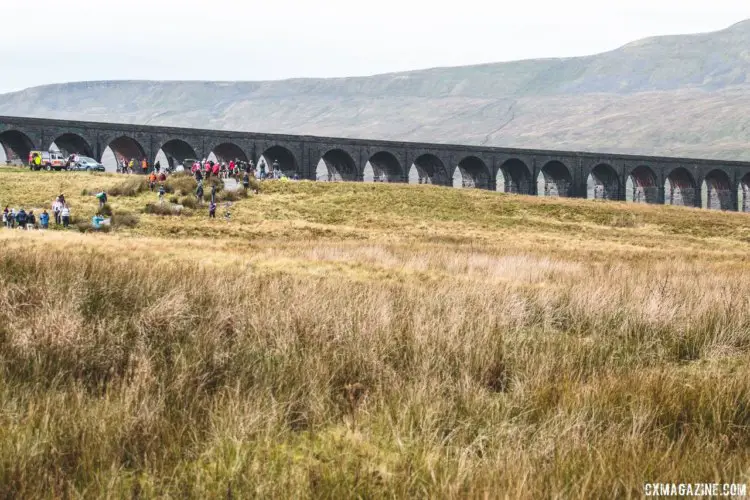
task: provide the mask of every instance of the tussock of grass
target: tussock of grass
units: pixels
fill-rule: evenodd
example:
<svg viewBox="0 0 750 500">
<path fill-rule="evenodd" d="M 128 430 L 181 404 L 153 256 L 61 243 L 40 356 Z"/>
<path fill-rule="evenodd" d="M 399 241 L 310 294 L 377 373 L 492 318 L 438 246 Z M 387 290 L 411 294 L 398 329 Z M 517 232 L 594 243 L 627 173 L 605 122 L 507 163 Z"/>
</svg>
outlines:
<svg viewBox="0 0 750 500">
<path fill-rule="evenodd" d="M 112 215 L 111 223 L 114 228 L 133 228 L 137 226 L 139 222 L 139 217 L 135 214 L 128 212 L 118 212 Z"/>
<path fill-rule="evenodd" d="M 186 196 L 194 193 L 197 187 L 197 183 L 191 175 L 183 173 L 177 173 L 168 177 L 165 183 L 165 190 L 169 193 L 174 193 L 180 196 Z"/>
<path fill-rule="evenodd" d="M 179 206 L 175 206 L 167 203 L 147 203 L 144 209 L 145 214 L 149 214 L 163 216 L 179 216 L 192 215 L 189 211 L 185 210 Z"/>
<path fill-rule="evenodd" d="M 141 193 L 149 191 L 148 181 L 145 176 L 128 176 L 125 180 L 112 187 L 107 191 L 108 195 L 116 197 L 121 196 L 129 196 L 131 197 L 136 196 Z"/>
</svg>

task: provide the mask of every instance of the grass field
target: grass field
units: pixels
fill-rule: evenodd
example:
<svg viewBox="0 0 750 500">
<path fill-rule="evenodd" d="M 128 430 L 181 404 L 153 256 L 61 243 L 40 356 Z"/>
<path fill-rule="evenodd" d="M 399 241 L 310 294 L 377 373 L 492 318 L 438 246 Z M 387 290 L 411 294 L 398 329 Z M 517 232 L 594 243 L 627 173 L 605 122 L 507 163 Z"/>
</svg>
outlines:
<svg viewBox="0 0 750 500">
<path fill-rule="evenodd" d="M 137 220 L 135 227 L 119 227 L 109 233 L 0 231 L 0 496 L 7 497 L 409 497 L 640 497 L 646 482 L 750 482 L 750 218 L 744 214 L 578 200 L 551 200 L 438 187 L 267 182 L 260 193 L 233 203 L 231 220 L 208 220 L 205 205 L 184 216 L 160 216 L 143 213 L 156 193 L 109 197 L 113 213 Z M 123 176 L 79 173 L 32 173 L 3 169 L 0 173 L 0 206 L 46 208 L 61 191 L 71 203 L 74 216 L 86 221 L 95 213 L 97 189 L 124 190 Z"/>
</svg>

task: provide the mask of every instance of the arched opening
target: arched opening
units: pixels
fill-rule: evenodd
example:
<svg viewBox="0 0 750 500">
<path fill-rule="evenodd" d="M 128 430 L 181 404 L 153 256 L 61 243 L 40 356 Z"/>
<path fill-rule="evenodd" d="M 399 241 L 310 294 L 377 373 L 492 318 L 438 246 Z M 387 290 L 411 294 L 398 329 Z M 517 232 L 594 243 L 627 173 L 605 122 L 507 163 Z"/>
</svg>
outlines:
<svg viewBox="0 0 750 500">
<path fill-rule="evenodd" d="M 741 180 L 738 187 L 738 207 L 739 211 L 744 212 L 750 212 L 750 173 L 747 173 Z"/>
<path fill-rule="evenodd" d="M 344 151 L 339 149 L 335 149 L 325 153 L 319 162 L 316 169 L 316 179 L 320 181 L 354 181 L 358 180 L 358 174 L 356 164 L 350 155 Z"/>
<path fill-rule="evenodd" d="M 288 177 L 293 177 L 295 173 L 301 175 L 295 156 L 290 150 L 282 146 L 274 145 L 263 152 L 259 158 L 257 166 L 259 174 L 261 162 L 265 165 L 266 174 L 270 172 L 275 162 L 278 162 L 278 167 L 280 171 Z"/>
<path fill-rule="evenodd" d="M 548 197 L 569 197 L 571 193 L 572 181 L 572 177 L 567 167 L 562 162 L 556 161 L 551 161 L 546 164 L 540 172 L 537 181 L 537 191 L 539 196 Z"/>
<path fill-rule="evenodd" d="M 448 175 L 444 163 L 438 157 L 431 154 L 423 154 L 414 161 L 409 171 L 408 180 L 409 184 L 423 184 L 448 185 Z"/>
<path fill-rule="evenodd" d="M 50 151 L 58 150 L 66 157 L 73 154 L 94 158 L 94 151 L 87 141 L 82 137 L 73 133 L 65 133 L 54 140 L 50 146 Z"/>
<path fill-rule="evenodd" d="M 5 156 L 5 162 L 20 164 L 27 164 L 29 154 L 34 148 L 33 141 L 25 134 L 19 131 L 13 130 L 7 130 L 0 133 L 0 145 L 2 145 L 2 149 Z"/>
<path fill-rule="evenodd" d="M 208 157 L 209 160 L 221 163 L 228 163 L 231 161 L 242 161 L 247 162 L 248 158 L 247 154 L 240 147 L 233 143 L 222 143 L 213 148 Z"/>
<path fill-rule="evenodd" d="M 519 194 L 529 194 L 531 191 L 531 175 L 527 166 L 523 161 L 516 159 L 511 159 L 502 164 L 496 175 L 496 190 L 499 192 Z"/>
<path fill-rule="evenodd" d="M 123 162 L 127 165 L 132 158 L 140 167 L 140 161 L 147 156 L 142 146 L 133 138 L 126 136 L 120 136 L 109 143 L 102 154 L 101 162 L 105 167 L 106 171 L 110 172 L 116 170 L 118 165 Z"/>
<path fill-rule="evenodd" d="M 685 169 L 680 167 L 672 171 L 667 178 L 665 182 L 665 205 L 688 206 L 695 207 L 696 193 L 695 183 L 690 173 Z"/>
<path fill-rule="evenodd" d="M 173 139 L 164 143 L 161 147 L 149 169 L 158 162 L 161 168 L 168 166 L 173 169 L 177 169 L 179 165 L 184 167 L 185 160 L 198 160 L 197 155 L 193 147 L 183 140 L 179 139 Z"/>
<path fill-rule="evenodd" d="M 483 161 L 474 156 L 470 156 L 460 161 L 454 172 L 453 179 L 453 187 L 458 188 L 470 188 L 489 189 L 489 177 L 488 170 Z"/>
<path fill-rule="evenodd" d="M 638 166 L 629 175 L 626 182 L 626 201 L 635 203 L 652 204 L 658 203 L 659 197 L 659 189 L 656 176 L 652 169 L 647 166 Z"/>
<path fill-rule="evenodd" d="M 702 184 L 701 189 L 702 208 L 713 210 L 732 210 L 732 191 L 730 179 L 724 171 L 717 169 L 707 174 Z"/>
<path fill-rule="evenodd" d="M 618 177 L 613 167 L 607 164 L 600 164 L 595 167 L 588 176 L 587 183 L 587 198 L 598 200 L 616 200 L 620 199 L 620 186 Z"/>
<path fill-rule="evenodd" d="M 400 163 L 394 155 L 386 151 L 382 151 L 375 154 L 369 159 L 364 168 L 363 173 L 363 180 L 366 182 L 403 182 L 403 175 Z"/>
</svg>

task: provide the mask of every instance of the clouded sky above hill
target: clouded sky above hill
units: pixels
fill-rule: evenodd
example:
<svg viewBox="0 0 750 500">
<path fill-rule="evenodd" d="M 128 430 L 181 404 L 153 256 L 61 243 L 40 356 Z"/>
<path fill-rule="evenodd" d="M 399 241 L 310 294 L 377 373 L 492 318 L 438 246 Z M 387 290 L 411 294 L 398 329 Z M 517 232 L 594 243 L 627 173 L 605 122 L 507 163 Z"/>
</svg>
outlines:
<svg viewBox="0 0 750 500">
<path fill-rule="evenodd" d="M 750 17 L 749 0 L 612 0 L 605 2 L 598 0 L 527 0 L 516 3 L 486 0 L 441 1 L 429 0 L 256 0 L 252 1 L 224 0 L 114 0 L 27 0 L 1 3 L 0 16 L 4 21 L 0 43 L 0 93 L 42 84 L 72 81 L 123 79 L 256 80 L 298 77 L 353 76 L 440 66 L 453 66 L 531 58 L 585 55 L 609 50 L 646 36 L 715 31 Z"/>
</svg>

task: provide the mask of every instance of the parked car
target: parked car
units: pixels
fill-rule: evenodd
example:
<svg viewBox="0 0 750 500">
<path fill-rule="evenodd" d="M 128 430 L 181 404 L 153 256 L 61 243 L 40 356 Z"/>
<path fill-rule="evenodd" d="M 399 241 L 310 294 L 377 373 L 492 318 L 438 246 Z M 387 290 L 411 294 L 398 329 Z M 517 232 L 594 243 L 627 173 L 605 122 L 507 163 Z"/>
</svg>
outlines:
<svg viewBox="0 0 750 500">
<path fill-rule="evenodd" d="M 103 164 L 100 163 L 94 159 L 87 157 L 79 156 L 77 161 L 74 165 L 73 169 L 80 171 L 95 171 L 104 172 L 105 168 Z"/>
</svg>

